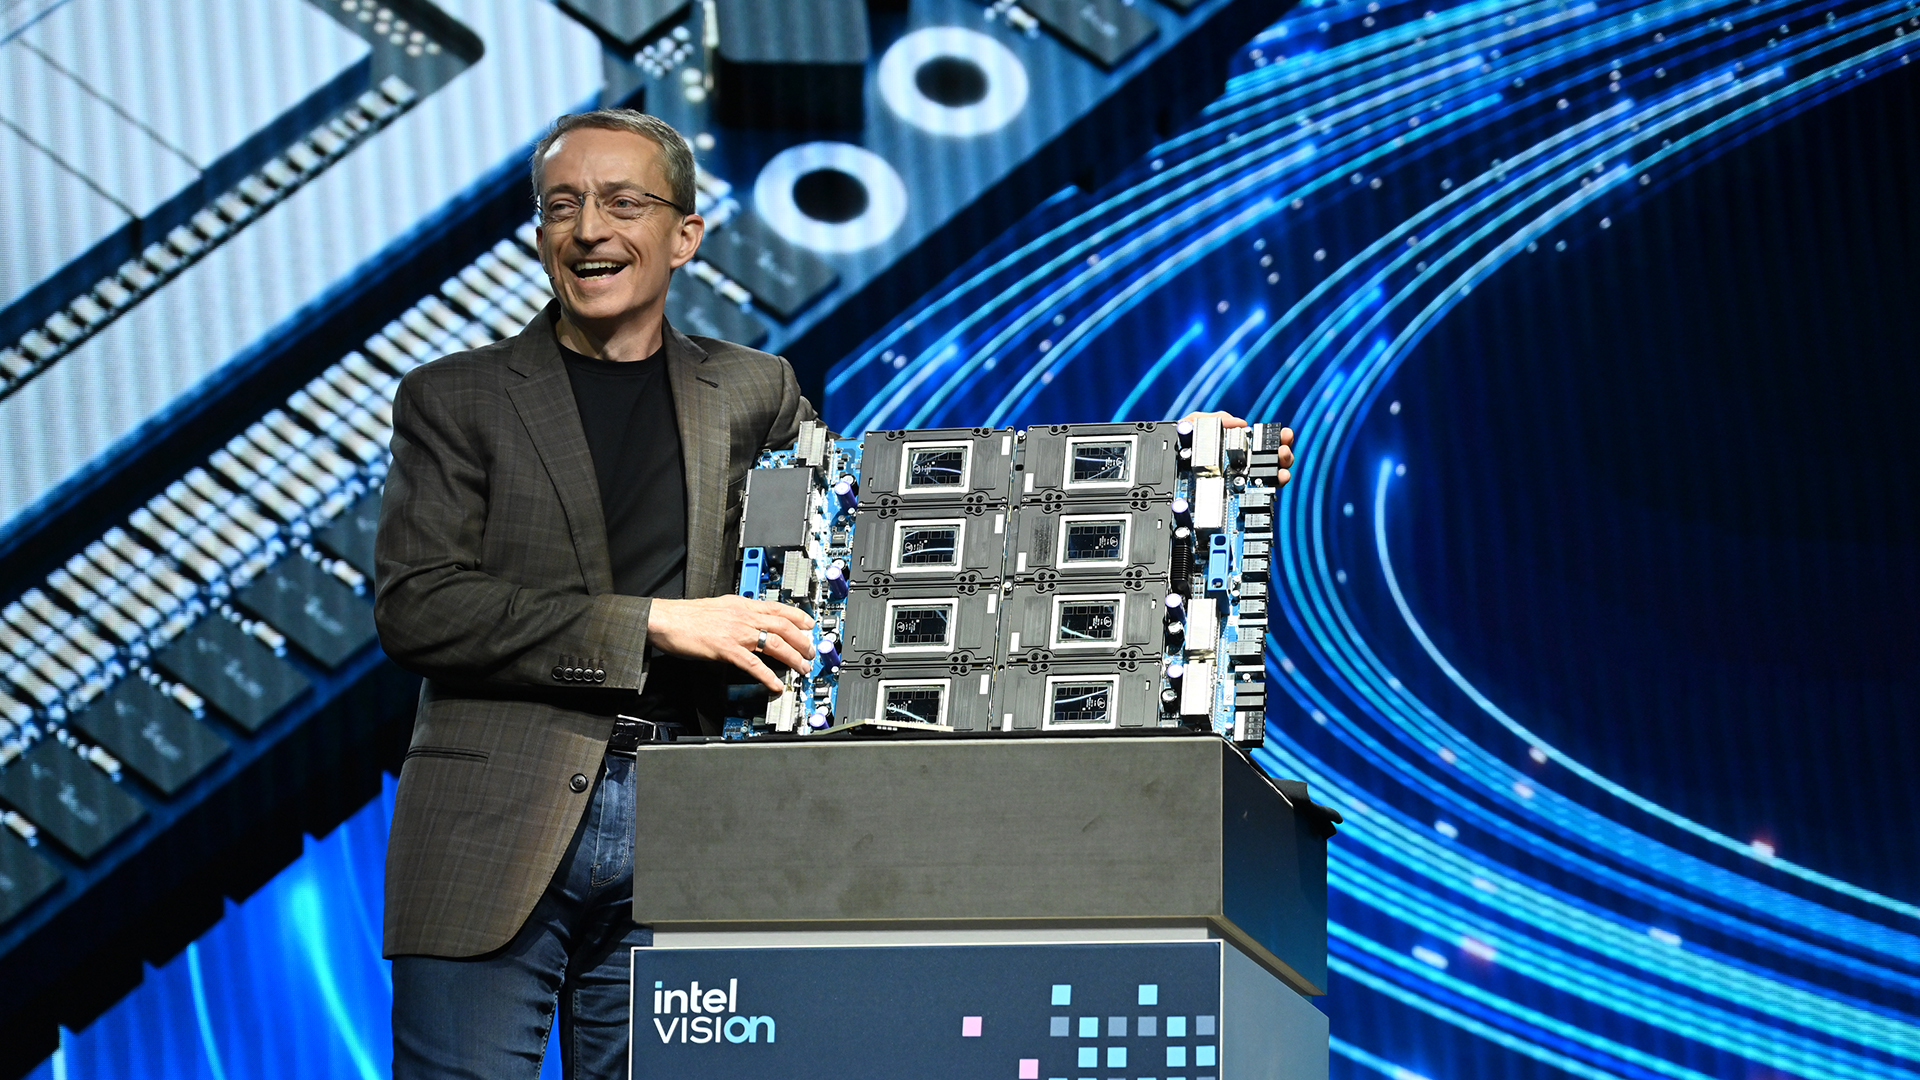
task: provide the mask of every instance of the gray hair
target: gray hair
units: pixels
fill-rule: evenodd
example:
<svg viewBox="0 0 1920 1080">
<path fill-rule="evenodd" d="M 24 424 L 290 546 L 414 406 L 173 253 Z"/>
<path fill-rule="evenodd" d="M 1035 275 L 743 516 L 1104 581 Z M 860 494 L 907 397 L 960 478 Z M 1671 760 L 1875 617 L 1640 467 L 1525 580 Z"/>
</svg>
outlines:
<svg viewBox="0 0 1920 1080">
<path fill-rule="evenodd" d="M 531 158 L 531 179 L 536 205 L 540 200 L 544 158 L 558 140 L 571 131 L 586 128 L 629 132 L 651 140 L 658 148 L 673 201 L 690 213 L 695 206 L 695 163 L 692 150 L 683 136 L 669 124 L 657 117 L 634 109 L 616 108 L 563 115 L 555 121 L 552 128 L 535 146 Z"/>
</svg>

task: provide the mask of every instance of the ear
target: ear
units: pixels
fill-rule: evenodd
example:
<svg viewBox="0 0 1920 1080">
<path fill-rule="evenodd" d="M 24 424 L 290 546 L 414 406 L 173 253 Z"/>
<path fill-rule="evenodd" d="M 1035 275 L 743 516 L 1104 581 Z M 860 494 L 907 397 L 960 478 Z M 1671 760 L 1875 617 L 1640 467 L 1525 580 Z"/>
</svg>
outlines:
<svg viewBox="0 0 1920 1080">
<path fill-rule="evenodd" d="M 704 237 L 705 222 L 703 217 L 696 213 L 686 215 L 677 227 L 673 239 L 673 250 L 670 264 L 673 269 L 678 269 L 694 257 Z"/>
</svg>

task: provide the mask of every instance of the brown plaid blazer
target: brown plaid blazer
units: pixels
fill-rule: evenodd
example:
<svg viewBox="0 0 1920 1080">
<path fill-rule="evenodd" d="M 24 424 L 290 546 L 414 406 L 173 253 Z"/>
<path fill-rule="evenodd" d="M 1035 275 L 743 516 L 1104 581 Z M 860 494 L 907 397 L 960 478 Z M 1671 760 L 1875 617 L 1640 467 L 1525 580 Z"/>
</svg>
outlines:
<svg viewBox="0 0 1920 1080">
<path fill-rule="evenodd" d="M 615 713 L 630 707 L 644 682 L 649 599 L 615 595 L 597 482 L 572 389 L 552 328 L 552 305 L 516 337 L 426 364 L 403 378 L 394 405 L 393 457 L 377 534 L 376 624 L 386 654 L 426 679 L 399 784 L 387 858 L 384 953 L 465 957 L 501 948 L 519 930 L 551 878 L 582 817 L 591 791 L 575 791 L 571 779 L 596 777 Z M 687 492 L 687 597 L 729 592 L 746 475 L 763 449 L 791 447 L 800 422 L 816 417 L 784 359 L 723 341 L 688 336 L 665 328 L 666 361 L 680 430 Z M 586 690 L 556 677 L 568 664 L 605 670 L 605 682 Z"/>
</svg>

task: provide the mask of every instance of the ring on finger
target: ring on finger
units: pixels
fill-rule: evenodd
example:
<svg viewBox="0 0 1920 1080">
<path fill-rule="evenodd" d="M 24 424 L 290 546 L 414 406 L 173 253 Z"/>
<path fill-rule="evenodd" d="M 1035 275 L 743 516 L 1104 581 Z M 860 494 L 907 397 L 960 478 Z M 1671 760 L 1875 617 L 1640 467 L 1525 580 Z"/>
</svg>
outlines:
<svg viewBox="0 0 1920 1080">
<path fill-rule="evenodd" d="M 763 629 L 759 631 L 753 651 L 757 653 L 764 653 L 768 638 L 768 632 Z"/>
</svg>

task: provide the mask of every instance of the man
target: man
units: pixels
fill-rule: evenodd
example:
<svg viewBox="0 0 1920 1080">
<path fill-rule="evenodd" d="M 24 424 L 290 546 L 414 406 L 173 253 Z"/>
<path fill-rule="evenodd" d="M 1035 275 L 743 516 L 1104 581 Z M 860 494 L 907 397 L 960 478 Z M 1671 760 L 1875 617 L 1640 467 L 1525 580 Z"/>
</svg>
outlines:
<svg viewBox="0 0 1920 1080">
<path fill-rule="evenodd" d="M 777 667 L 810 664 L 812 619 L 796 608 L 728 595 L 746 472 L 763 449 L 792 446 L 799 424 L 816 416 L 781 357 L 676 331 L 663 320 L 669 276 L 698 250 L 705 222 L 694 210 L 693 154 L 670 125 L 628 109 L 564 116 L 536 149 L 531 170 L 541 218 L 537 245 L 556 300 L 517 337 L 425 365 L 404 378 L 395 401 L 393 451 L 377 542 L 376 620 L 386 653 L 426 679 L 399 786 L 388 855 L 384 953 L 393 959 L 395 1078 L 536 1076 L 556 1014 L 569 1076 L 615 1076 L 625 1068 L 627 948 L 651 942 L 631 916 L 632 750 L 652 723 L 717 733 L 727 664 L 778 690 Z"/>
<path fill-rule="evenodd" d="M 716 734 L 729 664 L 777 692 L 779 664 L 804 671 L 812 660 L 811 619 L 796 608 L 720 594 L 730 590 L 746 473 L 763 449 L 791 447 L 801 422 L 816 417 L 783 359 L 733 344 L 682 335 L 663 320 L 669 275 L 695 255 L 705 227 L 694 207 L 692 152 L 665 122 L 627 109 L 564 116 L 533 153 L 539 252 L 556 301 L 515 338 L 429 363 L 405 377 L 395 401 L 393 451 L 377 542 L 376 620 L 386 653 L 426 679 L 400 781 L 388 853 L 384 953 L 393 960 L 395 1079 L 535 1077 L 555 1018 L 569 1077 L 621 1075 L 627 1048 L 627 948 L 651 944 L 651 931 L 632 922 L 633 750 L 655 723 Z"/>
</svg>

